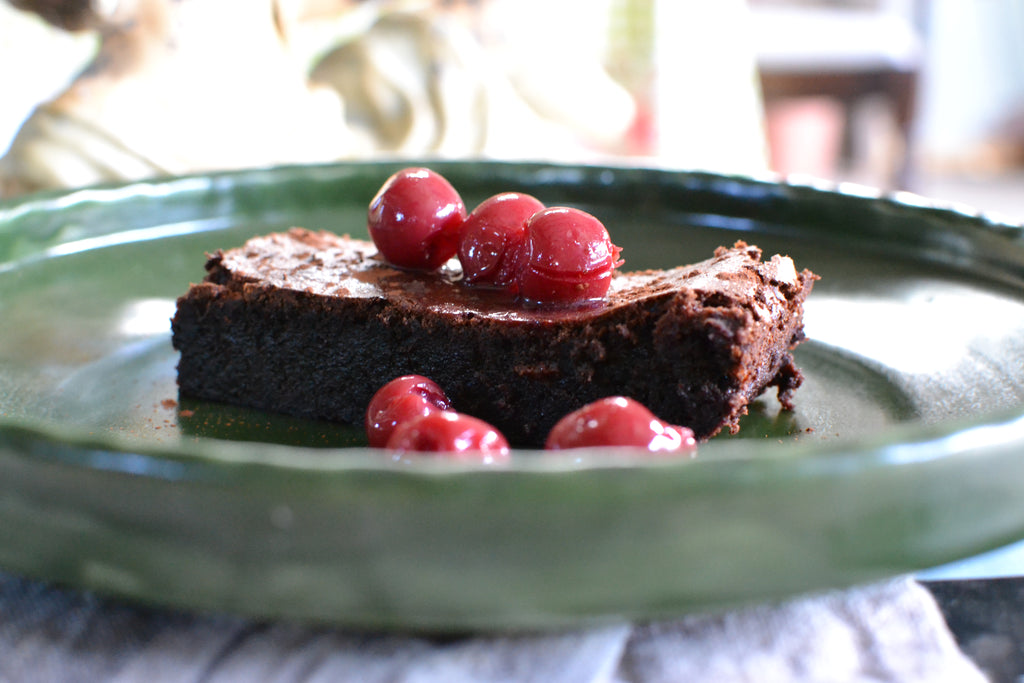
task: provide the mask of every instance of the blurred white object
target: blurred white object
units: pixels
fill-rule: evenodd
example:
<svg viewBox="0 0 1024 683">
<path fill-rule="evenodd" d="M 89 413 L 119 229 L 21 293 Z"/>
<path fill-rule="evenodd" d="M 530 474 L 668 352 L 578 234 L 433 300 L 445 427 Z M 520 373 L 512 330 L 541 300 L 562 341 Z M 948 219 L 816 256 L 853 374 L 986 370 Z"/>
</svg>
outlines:
<svg viewBox="0 0 1024 683">
<path fill-rule="evenodd" d="M 10 193 L 47 188 L 80 186 L 115 180 L 276 163 L 320 160 L 340 153 L 343 137 L 337 123 L 341 106 L 331 94 L 310 91 L 300 66 L 291 60 L 273 22 L 273 0 L 237 0 L 213 3 L 202 0 L 133 0 L 96 7 L 101 39 L 98 54 L 86 69 L 60 96 L 37 107 L 14 139 L 6 156 L 0 160 L 0 189 Z"/>
<path fill-rule="evenodd" d="M 597 59 L 550 60 L 551 51 L 522 50 L 521 55 L 538 54 L 527 76 L 489 54 L 453 12 L 420 2 L 353 3 L 349 0 L 126 0 L 115 2 L 78 0 L 13 0 L 61 25 L 64 10 L 84 13 L 73 27 L 95 26 L 100 36 L 99 52 L 86 70 L 55 98 L 40 105 L 24 123 L 0 163 L 0 194 L 223 169 L 360 158 L 376 155 L 558 159 L 582 161 L 612 149 L 634 119 L 633 97 L 607 75 Z M 359 27 L 341 35 L 309 75 L 308 23 L 352 15 Z"/>
<path fill-rule="evenodd" d="M 922 39 L 915 25 L 916 8 L 914 0 L 878 0 L 872 3 L 824 4 L 788 3 L 752 0 L 750 11 L 756 30 L 752 35 L 759 65 L 762 69 L 812 72 L 878 69 L 916 70 L 920 67 L 923 51 Z"/>
<path fill-rule="evenodd" d="M 606 153 L 619 148 L 636 115 L 635 95 L 611 76 L 604 66 L 612 6 L 609 0 L 488 0 L 482 4 L 480 31 L 498 70 L 505 77 L 517 96 L 542 118 L 568 130 L 585 146 Z M 511 149 L 528 141 L 513 134 L 512 139 L 501 146 Z"/>
<path fill-rule="evenodd" d="M 758 84 L 750 14 L 744 0 L 657 0 L 655 6 L 655 29 L 654 62 L 656 68 L 654 96 L 656 127 L 656 156 L 663 164 L 726 173 L 759 174 L 767 169 L 763 114 Z"/>
<path fill-rule="evenodd" d="M 58 95 L 92 57 L 96 50 L 97 38 L 93 35 L 81 35 L 65 32 L 47 24 L 37 16 L 18 10 L 4 1 L 0 0 L 0 66 L 0 131 L 0 156 L 6 151 L 15 133 L 37 105 Z"/>
<path fill-rule="evenodd" d="M 523 60 L 511 63 L 504 60 L 500 52 L 480 43 L 463 23 L 438 14 L 395 10 L 382 13 L 357 35 L 337 45 L 317 62 L 310 75 L 313 83 L 336 91 L 345 107 L 345 126 L 366 142 L 363 147 L 346 150 L 347 157 L 371 153 L 406 156 L 474 157 L 581 160 L 613 145 L 630 124 L 635 110 L 631 96 L 606 74 L 597 60 L 552 60 L 546 52 L 543 66 L 528 57 L 530 50 L 522 50 Z"/>
</svg>

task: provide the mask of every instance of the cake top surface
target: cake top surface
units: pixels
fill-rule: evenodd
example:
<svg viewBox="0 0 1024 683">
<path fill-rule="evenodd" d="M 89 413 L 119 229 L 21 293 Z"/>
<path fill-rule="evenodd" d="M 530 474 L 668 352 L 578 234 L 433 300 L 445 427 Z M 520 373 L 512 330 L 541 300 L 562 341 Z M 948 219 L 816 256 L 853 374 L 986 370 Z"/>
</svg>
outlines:
<svg viewBox="0 0 1024 683">
<path fill-rule="evenodd" d="M 394 304 L 433 308 L 439 312 L 469 313 L 490 318 L 532 320 L 584 315 L 592 311 L 605 311 L 642 300 L 674 295 L 684 288 L 699 293 L 702 298 L 722 294 L 731 302 L 748 306 L 757 313 L 767 315 L 775 297 L 782 304 L 788 292 L 800 290 L 804 285 L 790 257 L 777 255 L 762 262 L 760 249 L 738 241 L 733 248 L 719 248 L 713 257 L 699 263 L 668 269 L 615 274 L 606 301 L 580 308 L 561 309 L 525 307 L 506 292 L 461 286 L 459 271 L 445 267 L 433 273 L 412 272 L 398 269 L 380 259 L 372 242 L 294 227 L 286 232 L 252 238 L 240 247 L 215 254 L 207 265 L 210 274 L 207 279 L 224 284 L 258 283 L 282 289 L 319 295 L 367 299 L 385 298 Z"/>
</svg>

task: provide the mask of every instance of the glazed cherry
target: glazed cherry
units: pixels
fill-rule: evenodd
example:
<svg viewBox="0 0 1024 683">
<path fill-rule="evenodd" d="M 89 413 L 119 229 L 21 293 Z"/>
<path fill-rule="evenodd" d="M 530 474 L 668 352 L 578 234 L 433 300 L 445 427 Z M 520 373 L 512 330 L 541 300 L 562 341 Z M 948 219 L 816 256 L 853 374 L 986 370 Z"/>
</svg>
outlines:
<svg viewBox="0 0 1024 683">
<path fill-rule="evenodd" d="M 466 217 L 465 205 L 457 192 L 445 178 L 433 171 L 423 168 L 407 168 L 392 175 L 383 185 L 371 202 L 368 211 L 368 232 L 383 258 L 395 266 L 416 270 L 435 270 L 456 254 L 461 226 Z"/>
<path fill-rule="evenodd" d="M 545 206 L 532 195 L 511 192 L 493 195 L 476 207 L 469 215 L 463 225 L 458 250 L 458 255 L 463 271 L 464 280 L 467 284 L 509 289 L 515 285 L 519 268 L 519 257 L 526 233 L 525 224 L 530 217 Z"/>
<path fill-rule="evenodd" d="M 526 224 L 526 235 L 518 280 L 520 298 L 529 303 L 544 305 L 549 304 L 570 304 L 598 300 L 606 295 L 610 285 L 612 273 L 623 262 L 618 259 L 621 249 L 613 244 L 603 224 L 594 216 L 578 209 L 565 207 L 550 207 L 535 213 Z"/>
<path fill-rule="evenodd" d="M 510 451 L 509 444 L 503 435 L 488 423 L 474 417 L 452 411 L 433 411 L 421 417 L 399 424 L 387 441 L 386 448 L 400 453 L 413 452 L 428 452 L 447 453 L 458 459 L 468 459 L 491 463 L 507 461 Z"/>
<path fill-rule="evenodd" d="M 589 404 L 562 418 L 550 431 L 544 447 L 550 450 L 603 446 L 643 448 L 651 452 L 672 453 L 692 451 L 697 447 L 693 432 L 689 428 L 665 424 L 641 403 L 629 398 L 619 396 L 606 398 Z"/>
<path fill-rule="evenodd" d="M 384 447 L 397 426 L 412 419 L 426 415 L 431 412 L 450 410 L 450 404 L 443 390 L 433 381 L 420 375 L 405 375 L 392 380 L 383 386 L 375 393 L 368 406 L 365 419 L 365 430 L 370 447 Z"/>
</svg>

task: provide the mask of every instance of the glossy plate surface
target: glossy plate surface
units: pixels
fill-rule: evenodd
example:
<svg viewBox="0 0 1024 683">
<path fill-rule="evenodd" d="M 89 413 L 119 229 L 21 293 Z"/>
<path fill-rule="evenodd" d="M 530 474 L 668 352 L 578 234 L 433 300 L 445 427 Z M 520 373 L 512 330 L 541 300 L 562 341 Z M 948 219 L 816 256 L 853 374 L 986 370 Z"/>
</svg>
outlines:
<svg viewBox="0 0 1024 683">
<path fill-rule="evenodd" d="M 809 340 L 795 354 L 807 378 L 792 413 L 780 413 L 773 394 L 756 401 L 738 436 L 713 439 L 694 460 L 652 462 L 596 450 L 568 458 L 518 450 L 509 468 L 483 468 L 426 460 L 397 462 L 364 446 L 359 430 L 178 398 L 168 322 L 177 296 L 203 275 L 204 253 L 294 225 L 364 236 L 366 204 L 396 165 L 370 163 L 250 171 L 93 189 L 0 203 L 0 569 L 162 605 L 375 627 L 447 630 L 559 626 L 626 617 L 658 617 L 858 583 L 951 561 L 1024 537 L 1024 241 L 1019 227 L 907 196 L 890 198 L 756 180 L 655 170 L 492 163 L 435 163 L 471 205 L 500 190 L 526 191 L 548 203 L 581 206 L 604 220 L 632 270 L 698 261 L 739 239 L 785 255 L 822 276 L 805 310 Z"/>
</svg>

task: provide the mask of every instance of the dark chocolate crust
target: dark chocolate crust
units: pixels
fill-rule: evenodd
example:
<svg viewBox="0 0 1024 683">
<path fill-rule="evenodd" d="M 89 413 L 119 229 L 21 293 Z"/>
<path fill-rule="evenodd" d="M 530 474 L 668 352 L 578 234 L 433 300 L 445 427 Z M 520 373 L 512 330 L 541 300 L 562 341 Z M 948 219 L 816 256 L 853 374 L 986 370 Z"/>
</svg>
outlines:
<svg viewBox="0 0 1024 683">
<path fill-rule="evenodd" d="M 413 373 L 430 376 L 446 391 L 454 408 L 492 423 L 517 447 L 540 447 L 553 424 L 571 410 L 605 396 L 624 395 L 638 399 L 665 421 L 690 427 L 701 440 L 727 428 L 735 432 L 749 402 L 773 385 L 781 403 L 787 409 L 802 378 L 789 352 L 803 339 L 802 305 L 817 275 L 796 271 L 790 258 L 779 255 L 762 262 L 760 249 L 741 242 L 696 265 L 616 275 L 606 303 L 577 310 L 525 309 L 504 293 L 463 286 L 452 272 L 408 273 L 378 260 L 373 244 L 323 232 L 294 229 L 251 240 L 239 248 L 210 256 L 207 277 L 181 297 L 172 324 L 173 346 L 181 352 L 177 378 L 182 395 L 307 417 L 362 424 L 367 403 L 378 388 L 393 377 Z"/>
</svg>

